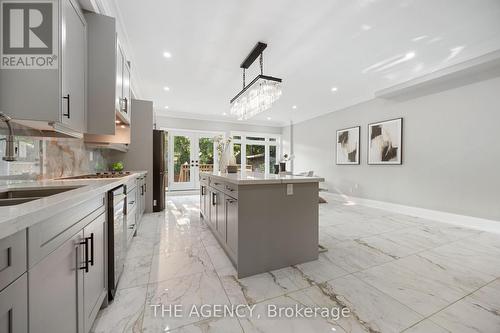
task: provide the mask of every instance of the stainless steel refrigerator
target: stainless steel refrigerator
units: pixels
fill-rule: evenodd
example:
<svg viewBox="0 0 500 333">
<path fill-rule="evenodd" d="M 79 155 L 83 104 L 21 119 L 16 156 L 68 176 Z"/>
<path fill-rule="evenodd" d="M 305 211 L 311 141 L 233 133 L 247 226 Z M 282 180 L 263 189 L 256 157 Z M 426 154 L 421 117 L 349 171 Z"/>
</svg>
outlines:
<svg viewBox="0 0 500 333">
<path fill-rule="evenodd" d="M 160 130 L 153 130 L 153 212 L 157 212 L 165 210 L 165 192 L 167 179 L 166 164 L 166 138 L 167 132 Z"/>
</svg>

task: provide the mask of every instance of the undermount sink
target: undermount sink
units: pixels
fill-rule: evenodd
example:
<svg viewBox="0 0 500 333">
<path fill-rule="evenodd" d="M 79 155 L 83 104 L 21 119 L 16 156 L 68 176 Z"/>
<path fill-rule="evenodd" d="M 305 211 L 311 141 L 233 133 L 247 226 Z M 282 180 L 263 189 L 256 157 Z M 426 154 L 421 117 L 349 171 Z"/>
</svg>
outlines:
<svg viewBox="0 0 500 333">
<path fill-rule="evenodd" d="M 82 187 L 83 186 L 61 186 L 57 187 L 36 187 L 18 188 L 0 192 L 0 206 L 8 206 L 17 205 L 31 201 L 61 193 L 72 190 Z"/>
</svg>

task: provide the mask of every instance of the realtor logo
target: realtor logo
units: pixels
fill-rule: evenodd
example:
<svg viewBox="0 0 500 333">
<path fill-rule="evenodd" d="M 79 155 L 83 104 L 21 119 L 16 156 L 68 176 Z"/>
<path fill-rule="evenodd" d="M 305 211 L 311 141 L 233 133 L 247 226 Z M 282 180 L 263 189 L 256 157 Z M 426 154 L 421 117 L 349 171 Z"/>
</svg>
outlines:
<svg viewBox="0 0 500 333">
<path fill-rule="evenodd" d="M 20 0 L 22 1 L 0 0 L 0 15 L 2 23 L 0 36 L 1 40 L 0 69 L 56 69 L 58 65 L 57 49 L 58 51 L 57 6 L 53 1 Z"/>
</svg>

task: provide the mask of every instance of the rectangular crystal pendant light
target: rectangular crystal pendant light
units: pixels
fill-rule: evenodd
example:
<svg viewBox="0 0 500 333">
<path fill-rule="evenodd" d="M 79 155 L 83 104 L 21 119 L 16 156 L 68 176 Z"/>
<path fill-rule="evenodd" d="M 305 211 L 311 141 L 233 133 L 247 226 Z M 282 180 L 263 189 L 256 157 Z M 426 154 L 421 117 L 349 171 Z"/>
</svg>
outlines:
<svg viewBox="0 0 500 333">
<path fill-rule="evenodd" d="M 282 80 L 279 78 L 263 75 L 263 61 L 262 52 L 268 45 L 261 42 L 258 42 L 250 53 L 240 66 L 243 70 L 243 89 L 230 101 L 231 107 L 230 113 L 236 116 L 241 120 L 246 120 L 270 108 L 275 101 L 282 95 L 281 84 Z M 260 66 L 261 74 L 257 76 L 254 80 L 247 85 L 245 85 L 245 70 L 260 56 Z"/>
</svg>

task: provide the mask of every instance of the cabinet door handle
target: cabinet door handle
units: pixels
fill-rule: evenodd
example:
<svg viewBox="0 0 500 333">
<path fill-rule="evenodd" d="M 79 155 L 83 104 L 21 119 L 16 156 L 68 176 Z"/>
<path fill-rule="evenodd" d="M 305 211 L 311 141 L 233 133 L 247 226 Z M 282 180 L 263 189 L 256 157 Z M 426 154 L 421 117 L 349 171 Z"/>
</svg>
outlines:
<svg viewBox="0 0 500 333">
<path fill-rule="evenodd" d="M 85 238 L 84 240 L 80 242 L 80 245 L 84 245 L 85 248 L 84 253 L 84 264 L 80 269 L 85 271 L 87 274 L 89 271 L 89 255 L 88 242 L 88 238 Z"/>
<path fill-rule="evenodd" d="M 89 261 L 91 266 L 95 265 L 94 264 L 94 233 L 91 233 L 90 238 L 89 236 L 90 242 L 90 261 Z"/>
<path fill-rule="evenodd" d="M 132 200 L 128 203 L 131 205 L 132 205 L 136 202 Z"/>
<path fill-rule="evenodd" d="M 205 192 L 205 186 L 202 186 L 201 189 L 201 194 L 203 195 L 207 194 Z"/>
<path fill-rule="evenodd" d="M 63 116 L 67 117 L 69 120 L 70 116 L 70 94 L 65 95 L 67 96 L 62 96 L 64 97 L 62 98 L 67 100 L 67 113 L 63 113 Z"/>
<path fill-rule="evenodd" d="M 212 205 L 215 206 L 217 204 L 216 199 L 217 199 L 217 195 L 216 193 L 212 193 Z"/>
<path fill-rule="evenodd" d="M 124 112 L 127 113 L 128 113 L 128 100 L 126 97 L 122 100 L 124 100 Z"/>
</svg>

